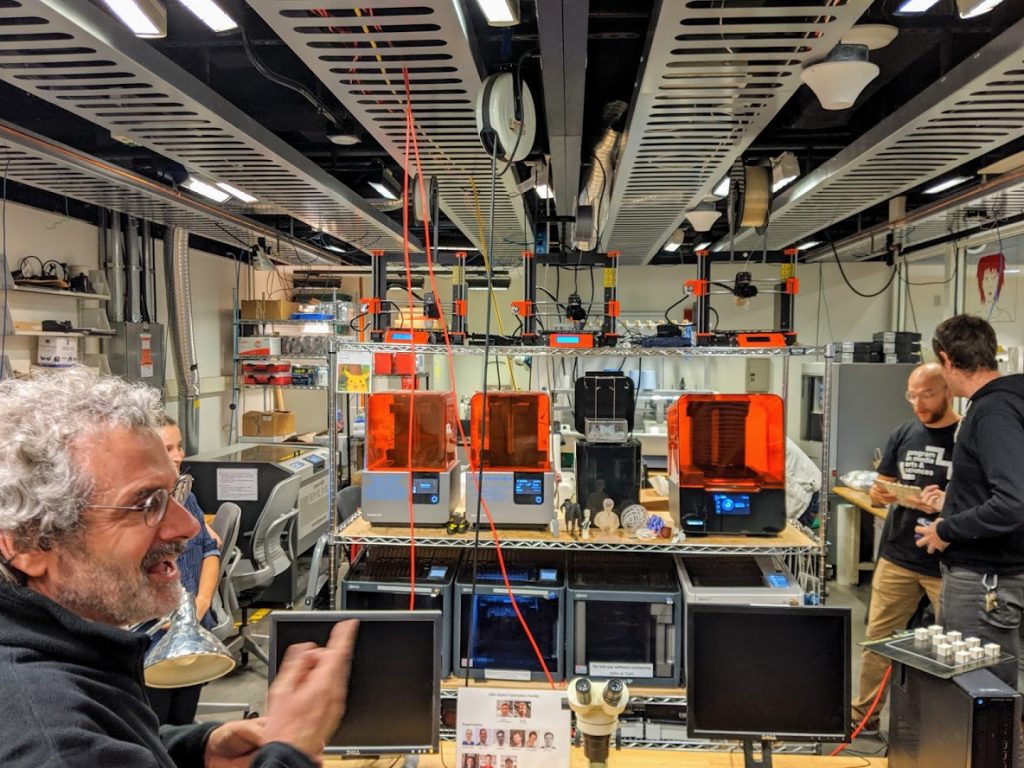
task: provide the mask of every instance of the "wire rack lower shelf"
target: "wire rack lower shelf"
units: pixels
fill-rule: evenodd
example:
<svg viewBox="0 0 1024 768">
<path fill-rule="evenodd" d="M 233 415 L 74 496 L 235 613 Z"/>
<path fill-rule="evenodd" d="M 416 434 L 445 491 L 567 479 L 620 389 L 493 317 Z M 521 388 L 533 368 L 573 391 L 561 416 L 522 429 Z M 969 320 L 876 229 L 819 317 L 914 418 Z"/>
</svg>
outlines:
<svg viewBox="0 0 1024 768">
<path fill-rule="evenodd" d="M 499 529 L 497 535 L 502 549 L 567 550 L 685 554 L 767 554 L 784 555 L 818 551 L 818 543 L 790 523 L 779 535 L 767 537 L 724 536 L 690 537 L 680 542 L 664 539 L 638 540 L 621 530 L 609 534 L 591 529 L 591 539 L 577 539 L 565 533 L 555 536 L 545 531 L 506 529 Z M 442 528 L 417 527 L 414 540 L 408 527 L 373 527 L 359 513 L 340 525 L 336 538 L 336 543 L 361 545 L 422 546 L 468 548 L 474 546 L 476 536 L 473 532 L 447 535 Z M 495 538 L 490 530 L 483 530 L 479 536 L 480 548 L 495 548 Z"/>
<path fill-rule="evenodd" d="M 686 692 L 684 688 L 674 687 L 635 686 L 629 685 L 630 705 L 651 704 L 669 704 L 686 706 Z M 550 690 L 547 682 L 539 681 L 478 680 L 470 679 L 468 688 L 531 690 Z M 441 681 L 440 699 L 445 700 L 457 700 L 459 689 L 466 686 L 465 678 L 453 676 Z M 565 690 L 566 682 L 556 683 L 558 690 Z"/>
</svg>

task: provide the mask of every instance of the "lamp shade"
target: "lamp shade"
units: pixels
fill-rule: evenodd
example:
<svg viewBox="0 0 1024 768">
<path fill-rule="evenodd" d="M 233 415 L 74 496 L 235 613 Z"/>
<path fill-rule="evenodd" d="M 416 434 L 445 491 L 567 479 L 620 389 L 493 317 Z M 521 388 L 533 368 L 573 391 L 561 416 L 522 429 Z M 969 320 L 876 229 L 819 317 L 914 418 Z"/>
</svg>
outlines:
<svg viewBox="0 0 1024 768">
<path fill-rule="evenodd" d="M 182 588 L 180 604 L 171 617 L 171 626 L 164 636 L 147 651 L 144 663 L 144 676 L 146 685 L 153 688 L 175 688 L 199 685 L 220 678 L 234 669 L 235 661 L 232 655 L 219 639 L 200 625 L 196 617 L 193 597 Z"/>
<path fill-rule="evenodd" d="M 711 203 L 705 202 L 700 204 L 693 209 L 685 213 L 685 218 L 691 225 L 696 232 L 708 232 L 721 215 L 721 212 Z"/>
<path fill-rule="evenodd" d="M 880 72 L 879 67 L 868 61 L 868 46 L 864 44 L 842 44 L 835 47 L 823 61 L 804 68 L 801 73 L 801 80 L 810 87 L 817 97 L 823 109 L 830 110 L 841 110 L 851 108 L 863 90 Z"/>
</svg>

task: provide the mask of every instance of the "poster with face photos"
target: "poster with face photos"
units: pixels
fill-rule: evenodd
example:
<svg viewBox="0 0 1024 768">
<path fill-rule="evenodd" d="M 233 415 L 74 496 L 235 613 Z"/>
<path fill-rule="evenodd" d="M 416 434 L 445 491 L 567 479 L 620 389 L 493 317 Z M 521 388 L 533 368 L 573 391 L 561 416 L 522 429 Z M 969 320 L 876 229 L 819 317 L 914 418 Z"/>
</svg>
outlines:
<svg viewBox="0 0 1024 768">
<path fill-rule="evenodd" d="M 569 767 L 571 736 L 569 710 L 561 707 L 566 694 L 559 691 L 532 691 L 465 687 L 458 690 L 457 768 L 565 768 Z"/>
</svg>

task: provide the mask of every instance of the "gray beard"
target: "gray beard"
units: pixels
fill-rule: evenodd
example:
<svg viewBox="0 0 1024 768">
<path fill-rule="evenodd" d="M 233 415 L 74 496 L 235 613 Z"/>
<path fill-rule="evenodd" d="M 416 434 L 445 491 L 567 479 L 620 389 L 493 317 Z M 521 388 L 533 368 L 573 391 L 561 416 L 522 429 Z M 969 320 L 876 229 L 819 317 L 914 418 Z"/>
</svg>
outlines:
<svg viewBox="0 0 1024 768">
<path fill-rule="evenodd" d="M 177 556 L 185 545 L 166 545 L 151 552 L 139 568 L 133 569 L 108 562 L 85 550 L 83 545 L 72 544 L 61 551 L 61 569 L 69 578 L 55 591 L 54 600 L 72 612 L 114 626 L 127 626 L 166 615 L 175 609 L 179 601 L 181 585 L 179 581 L 155 584 L 151 583 L 144 569 L 156 560 L 170 554 Z"/>
</svg>

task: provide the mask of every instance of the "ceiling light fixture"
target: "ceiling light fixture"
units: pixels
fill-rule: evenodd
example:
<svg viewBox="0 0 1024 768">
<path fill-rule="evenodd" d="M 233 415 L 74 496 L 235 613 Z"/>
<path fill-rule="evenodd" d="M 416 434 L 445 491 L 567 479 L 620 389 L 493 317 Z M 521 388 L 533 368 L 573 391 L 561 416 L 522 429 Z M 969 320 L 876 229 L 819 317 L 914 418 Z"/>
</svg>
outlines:
<svg viewBox="0 0 1024 768">
<path fill-rule="evenodd" d="M 158 0 L 103 0 L 106 6 L 138 37 L 147 38 L 161 38 L 166 37 L 167 29 L 167 15 L 165 6 Z"/>
<path fill-rule="evenodd" d="M 691 225 L 696 232 L 708 232 L 721 215 L 721 213 L 710 201 L 704 201 L 691 210 L 685 213 L 685 218 Z"/>
<path fill-rule="evenodd" d="M 178 0 L 182 4 L 213 31 L 219 33 L 227 32 L 238 28 L 238 24 L 213 0 Z"/>
<path fill-rule="evenodd" d="M 489 26 L 512 26 L 519 23 L 520 17 L 518 0 L 477 0 L 478 5 L 486 18 Z"/>
<path fill-rule="evenodd" d="M 786 151 L 771 159 L 772 175 L 772 193 L 777 192 L 789 184 L 800 176 L 800 169 L 799 162 L 794 153 L 790 151 Z"/>
<path fill-rule="evenodd" d="M 974 18 L 989 12 L 1001 3 L 1003 0 L 956 0 L 958 12 L 961 19 L 967 19 Z"/>
<path fill-rule="evenodd" d="M 229 199 L 230 194 L 211 183 L 191 174 L 182 186 L 195 193 L 201 195 L 218 203 L 222 203 Z"/>
<path fill-rule="evenodd" d="M 898 35 L 899 31 L 897 27 L 886 24 L 860 24 L 851 28 L 841 39 L 842 44 L 855 45 L 866 45 L 870 51 L 888 46 Z"/>
<path fill-rule="evenodd" d="M 804 68 L 801 73 L 801 80 L 810 87 L 817 97 L 824 110 L 843 110 L 851 107 L 869 83 L 877 77 L 880 71 L 878 66 L 868 61 L 868 46 L 839 44 L 822 61 Z"/>
<path fill-rule="evenodd" d="M 217 182 L 216 186 L 230 195 L 247 204 L 252 204 L 258 202 L 257 198 L 226 183 L 222 182 Z"/>
<path fill-rule="evenodd" d="M 731 182 L 730 178 L 728 175 L 723 178 L 713 190 L 712 195 L 719 198 L 725 198 L 729 194 Z"/>
<path fill-rule="evenodd" d="M 487 290 L 488 286 L 487 275 L 468 275 L 466 278 L 466 283 L 469 290 Z M 509 289 L 511 284 L 511 279 L 510 275 L 502 273 L 492 273 L 491 286 L 496 291 Z"/>
<path fill-rule="evenodd" d="M 907 0 L 897 8 L 896 13 L 901 14 L 910 14 L 923 13 L 927 11 L 936 4 L 939 0 Z"/>
<path fill-rule="evenodd" d="M 821 241 L 816 241 L 810 240 L 796 246 L 797 250 L 804 251 L 821 245 Z"/>
<path fill-rule="evenodd" d="M 685 237 L 683 229 L 679 228 L 674 230 L 664 245 L 663 250 L 667 252 L 674 252 L 679 250 L 683 243 Z"/>
<path fill-rule="evenodd" d="M 694 252 L 699 251 L 706 250 L 710 247 L 711 243 L 710 241 L 705 241 L 694 246 Z"/>
<path fill-rule="evenodd" d="M 340 130 L 336 132 L 328 132 L 325 137 L 332 143 L 338 146 L 353 146 L 361 143 L 361 137 L 353 130 Z"/>
<path fill-rule="evenodd" d="M 386 168 L 382 170 L 380 178 L 369 181 L 369 185 L 383 198 L 390 200 L 400 200 L 401 188 L 393 174 Z"/>
<path fill-rule="evenodd" d="M 924 194 L 937 194 L 969 181 L 968 177 L 957 176 L 947 179 L 924 190 Z"/>
</svg>

